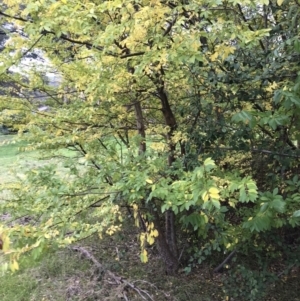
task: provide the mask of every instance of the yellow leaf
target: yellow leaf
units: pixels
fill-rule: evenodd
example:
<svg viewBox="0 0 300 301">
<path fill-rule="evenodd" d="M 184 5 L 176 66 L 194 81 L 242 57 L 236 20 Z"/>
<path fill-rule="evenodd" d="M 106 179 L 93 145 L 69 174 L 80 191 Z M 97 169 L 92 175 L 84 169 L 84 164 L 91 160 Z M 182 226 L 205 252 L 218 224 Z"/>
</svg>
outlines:
<svg viewBox="0 0 300 301">
<path fill-rule="evenodd" d="M 210 56 L 211 61 L 214 62 L 217 58 L 219 54 L 220 53 L 216 52 Z"/>
<path fill-rule="evenodd" d="M 150 148 L 157 151 L 164 151 L 166 147 L 165 143 L 159 142 L 153 142 L 152 144 L 151 142 Z"/>
<path fill-rule="evenodd" d="M 45 224 L 45 225 L 50 226 L 53 224 L 53 218 L 50 218 Z"/>
<path fill-rule="evenodd" d="M 150 235 L 147 236 L 147 241 L 149 245 L 155 244 L 153 243 L 155 242 L 154 238 Z"/>
<path fill-rule="evenodd" d="M 205 191 L 202 195 L 203 202 L 204 201 L 208 201 L 209 197 L 209 194 L 206 192 Z"/>
<path fill-rule="evenodd" d="M 10 241 L 8 237 L 9 236 L 4 236 L 4 234 L 2 238 L 3 242 L 3 249 L 2 247 L 3 252 L 5 252 L 9 250 Z"/>
<path fill-rule="evenodd" d="M 143 263 L 147 263 L 148 261 L 147 251 L 144 249 L 140 255 L 141 260 Z"/>
<path fill-rule="evenodd" d="M 151 235 L 154 237 L 158 237 L 159 235 L 158 231 L 156 229 L 152 231 L 151 230 Z"/>
<path fill-rule="evenodd" d="M 210 197 L 213 199 L 218 200 L 220 198 L 219 194 L 210 194 Z"/>
<path fill-rule="evenodd" d="M 266 91 L 271 92 L 275 90 L 278 86 L 276 82 L 273 82 L 273 83 L 269 85 L 266 89 Z"/>
<path fill-rule="evenodd" d="M 153 184 L 153 181 L 150 179 L 146 179 L 146 182 L 149 184 Z"/>
<path fill-rule="evenodd" d="M 219 190 L 217 188 L 213 187 L 211 187 L 208 192 L 209 192 L 209 197 L 213 199 L 217 199 L 217 201 L 220 197 L 219 194 Z"/>
<path fill-rule="evenodd" d="M 278 7 L 279 6 L 281 6 L 284 1 L 285 0 L 277 0 Z"/>
<path fill-rule="evenodd" d="M 235 203 L 231 201 L 228 202 L 231 207 L 235 208 Z"/>
<path fill-rule="evenodd" d="M 154 223 L 152 221 L 149 225 L 149 229 L 153 229 L 154 227 Z"/>
<path fill-rule="evenodd" d="M 15 260 L 13 260 L 10 264 L 10 268 L 12 272 L 13 272 L 19 269 L 19 266 L 17 261 Z"/>
<path fill-rule="evenodd" d="M 217 188 L 213 187 L 212 186 L 209 190 L 209 194 L 218 194 L 219 192 L 219 190 Z"/>
<path fill-rule="evenodd" d="M 143 249 L 144 244 L 145 246 L 145 241 L 146 237 L 145 233 L 141 233 L 140 236 L 140 245 Z"/>
</svg>

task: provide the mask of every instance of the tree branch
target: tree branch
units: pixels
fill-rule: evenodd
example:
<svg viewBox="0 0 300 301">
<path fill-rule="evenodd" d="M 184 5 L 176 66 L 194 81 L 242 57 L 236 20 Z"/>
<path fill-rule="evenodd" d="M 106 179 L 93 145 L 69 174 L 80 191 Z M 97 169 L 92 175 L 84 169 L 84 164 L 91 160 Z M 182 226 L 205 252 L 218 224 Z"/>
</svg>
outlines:
<svg viewBox="0 0 300 301">
<path fill-rule="evenodd" d="M 0 11 L 0 15 L 1 15 L 8 18 L 17 20 L 25 22 L 31 22 L 32 24 L 32 21 L 27 19 L 21 18 L 23 17 L 12 16 L 7 14 L 2 11 Z"/>
<path fill-rule="evenodd" d="M 130 53 L 122 55 L 119 57 L 122 59 L 135 56 L 140 56 L 145 54 L 145 53 L 143 50 L 142 52 Z"/>
<path fill-rule="evenodd" d="M 238 251 L 234 250 L 225 258 L 225 260 L 213 270 L 214 273 L 218 273 L 223 267 L 223 266 L 231 260 L 236 253 Z"/>
<path fill-rule="evenodd" d="M 242 8 L 240 4 L 237 4 L 238 9 L 242 18 L 244 22 L 248 24 L 248 28 L 252 31 L 255 31 L 252 26 L 248 23 L 246 18 L 242 10 Z M 264 52 L 266 51 L 265 47 L 262 41 L 260 40 L 259 39 L 259 43 L 261 47 Z"/>
</svg>

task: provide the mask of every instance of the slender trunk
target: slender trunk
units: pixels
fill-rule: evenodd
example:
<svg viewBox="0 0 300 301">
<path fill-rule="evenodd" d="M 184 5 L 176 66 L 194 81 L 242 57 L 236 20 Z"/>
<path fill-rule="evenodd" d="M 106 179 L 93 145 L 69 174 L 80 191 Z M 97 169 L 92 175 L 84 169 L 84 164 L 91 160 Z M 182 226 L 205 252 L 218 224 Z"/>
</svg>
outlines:
<svg viewBox="0 0 300 301">
<path fill-rule="evenodd" d="M 169 210 L 168 209 L 165 213 L 165 229 L 166 242 L 169 247 L 171 252 L 175 258 L 178 258 L 178 252 L 176 236 L 175 219 L 175 215 L 173 211 Z"/>
<path fill-rule="evenodd" d="M 154 217 L 154 224 L 159 233 L 159 235 L 157 238 L 157 245 L 158 251 L 164 263 L 166 268 L 166 272 L 168 275 L 172 275 L 176 273 L 178 269 L 179 265 L 178 259 L 177 258 L 173 253 L 170 247 L 167 242 L 166 236 L 160 224 L 160 220 L 159 215 L 157 211 L 153 211 L 155 212 L 152 212 Z"/>
<path fill-rule="evenodd" d="M 165 228 L 164 230 L 160 223 L 161 221 L 159 213 L 159 209 L 154 202 L 153 207 L 149 210 L 153 214 L 155 227 L 158 231 L 157 246 L 160 255 L 165 264 L 167 274 L 174 274 L 178 269 L 179 264 L 178 259 L 178 253 L 176 240 L 175 221 L 175 216 L 173 211 L 169 210 L 165 213 Z M 175 155 L 176 145 L 172 142 L 172 137 L 177 125 L 175 117 L 171 109 L 166 92 L 164 88 L 164 82 L 161 77 L 151 78 L 157 87 L 158 96 L 161 100 L 162 110 L 166 126 L 170 129 L 167 135 L 167 141 L 169 148 L 168 165 L 171 166 L 175 160 Z M 143 117 L 143 113 L 140 102 L 137 101 L 134 105 L 137 129 L 142 140 L 140 145 L 139 152 L 141 154 L 146 151 L 145 136 L 145 129 Z M 161 76 L 165 72 L 161 68 Z"/>
<path fill-rule="evenodd" d="M 174 221 L 175 217 L 173 212 L 169 210 L 166 212 L 165 219 L 165 234 L 160 225 L 160 221 L 157 209 L 154 213 L 154 218 L 155 226 L 159 233 L 157 240 L 157 245 L 160 255 L 164 262 L 166 266 L 166 270 L 167 274 L 173 274 L 177 271 L 178 267 L 178 255 L 176 243 L 176 237 L 175 232 Z M 138 100 L 134 105 L 136 120 L 137 130 L 142 140 L 140 144 L 139 150 L 139 154 L 143 154 L 146 150 L 145 136 L 145 129 L 141 104 Z M 173 162 L 173 159 L 170 160 Z"/>
<path fill-rule="evenodd" d="M 172 142 L 172 137 L 177 125 L 176 120 L 169 103 L 168 97 L 164 88 L 164 83 L 165 82 L 161 81 L 161 85 L 158 90 L 158 94 L 161 101 L 162 107 L 162 112 L 165 120 L 165 124 L 169 127 L 169 131 L 167 135 L 169 149 L 168 164 L 170 167 L 175 160 L 175 155 L 176 145 Z M 166 245 L 164 246 L 162 242 L 161 243 L 162 246 L 167 248 L 170 254 L 171 258 L 169 258 L 172 262 L 172 268 L 178 268 L 178 251 L 176 238 L 175 217 L 175 213 L 171 210 L 167 210 L 165 213 L 165 235 L 164 240 Z M 168 270 L 168 261 L 164 258 Z"/>
<path fill-rule="evenodd" d="M 146 151 L 146 144 L 145 137 L 146 139 L 145 129 L 141 105 L 142 104 L 138 101 L 134 103 L 134 106 L 136 118 L 136 123 L 138 132 L 142 140 L 140 143 L 139 152 L 140 155 Z"/>
</svg>

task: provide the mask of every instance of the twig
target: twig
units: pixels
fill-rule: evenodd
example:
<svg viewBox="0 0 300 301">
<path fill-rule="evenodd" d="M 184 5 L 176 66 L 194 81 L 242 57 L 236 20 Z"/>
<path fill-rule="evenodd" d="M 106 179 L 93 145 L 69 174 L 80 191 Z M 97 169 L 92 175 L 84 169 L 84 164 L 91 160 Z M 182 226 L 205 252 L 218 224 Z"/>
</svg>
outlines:
<svg viewBox="0 0 300 301">
<path fill-rule="evenodd" d="M 184 245 L 182 250 L 178 259 L 178 263 L 179 262 L 182 256 L 183 252 L 185 248 L 185 245 Z"/>
<path fill-rule="evenodd" d="M 126 294 L 124 292 L 123 294 L 123 298 L 127 301 L 129 301 L 129 299 L 128 299 Z"/>
<path fill-rule="evenodd" d="M 144 280 L 138 280 L 134 281 L 134 283 L 141 282 L 139 283 L 144 283 L 152 287 L 156 290 L 162 292 L 160 293 L 165 294 L 163 295 L 167 298 L 171 297 L 169 296 L 171 295 L 164 292 L 157 288 L 158 287 L 154 285 L 154 284 Z"/>
<path fill-rule="evenodd" d="M 43 37 L 43 35 L 40 35 L 38 39 L 23 53 L 21 54 L 20 58 L 17 59 L 21 59 L 27 55 L 39 42 Z M 14 61 L 13 61 L 11 65 L 9 67 L 5 68 L 3 72 L 0 75 L 1 75 L 7 72 L 8 69 L 17 63 L 17 60 L 16 60 Z"/>
</svg>

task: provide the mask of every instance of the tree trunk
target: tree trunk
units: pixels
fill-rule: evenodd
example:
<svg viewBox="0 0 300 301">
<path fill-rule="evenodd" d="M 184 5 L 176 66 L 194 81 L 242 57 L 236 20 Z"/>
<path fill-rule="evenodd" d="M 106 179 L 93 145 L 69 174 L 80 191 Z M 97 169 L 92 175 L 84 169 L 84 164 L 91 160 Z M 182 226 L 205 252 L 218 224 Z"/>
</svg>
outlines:
<svg viewBox="0 0 300 301">
<path fill-rule="evenodd" d="M 168 275 L 172 275 L 176 273 L 178 269 L 179 265 L 178 259 L 177 258 L 173 253 L 170 247 L 167 242 L 166 236 L 160 224 L 160 220 L 159 215 L 157 211 L 153 212 L 154 220 L 154 224 L 159 233 L 159 235 L 157 239 L 157 245 L 158 251 L 164 263 L 166 268 L 166 272 Z"/>
<path fill-rule="evenodd" d="M 156 206 L 155 202 L 153 203 L 155 210 L 151 209 L 154 219 L 155 228 L 158 230 L 159 235 L 157 239 L 157 247 L 160 255 L 165 264 L 167 274 L 174 274 L 178 269 L 179 264 L 178 259 L 178 252 L 176 240 L 175 217 L 173 210 L 167 210 L 164 217 L 165 217 L 164 224 L 165 228 L 164 230 L 160 223 L 161 221 L 159 213 L 160 208 Z M 162 111 L 166 126 L 168 126 L 169 130 L 167 137 L 167 142 L 169 147 L 168 164 L 170 168 L 175 160 L 174 154 L 175 156 L 176 145 L 172 142 L 172 137 L 177 125 L 175 117 L 171 109 L 166 91 L 164 87 L 164 82 L 161 76 L 165 73 L 161 68 L 161 74 L 156 77 L 150 77 L 157 88 L 157 95 L 161 101 Z M 145 152 L 146 148 L 145 141 L 145 131 L 141 105 L 138 101 L 135 105 L 136 120 L 137 124 L 137 129 L 141 137 L 144 138 L 140 147 L 140 153 Z"/>
<path fill-rule="evenodd" d="M 165 231 L 164 235 L 159 242 L 161 255 L 166 264 L 168 274 L 176 272 L 178 268 L 178 251 L 176 238 L 175 217 L 175 213 L 171 210 L 167 210 L 165 213 Z M 167 94 L 164 88 L 164 82 L 161 78 L 159 85 L 158 92 L 159 97 L 161 101 L 162 108 L 162 112 L 165 120 L 165 124 L 169 127 L 169 131 L 167 136 L 169 149 L 168 164 L 171 167 L 175 159 L 175 153 L 176 145 L 172 141 L 172 137 L 177 125 L 175 117 L 170 106 Z M 163 250 L 167 249 L 168 251 Z"/>
<path fill-rule="evenodd" d="M 172 254 L 175 258 L 178 258 L 178 251 L 176 238 L 175 219 L 175 215 L 173 211 L 171 210 L 167 210 L 165 213 L 165 229 L 166 242 Z"/>
</svg>

